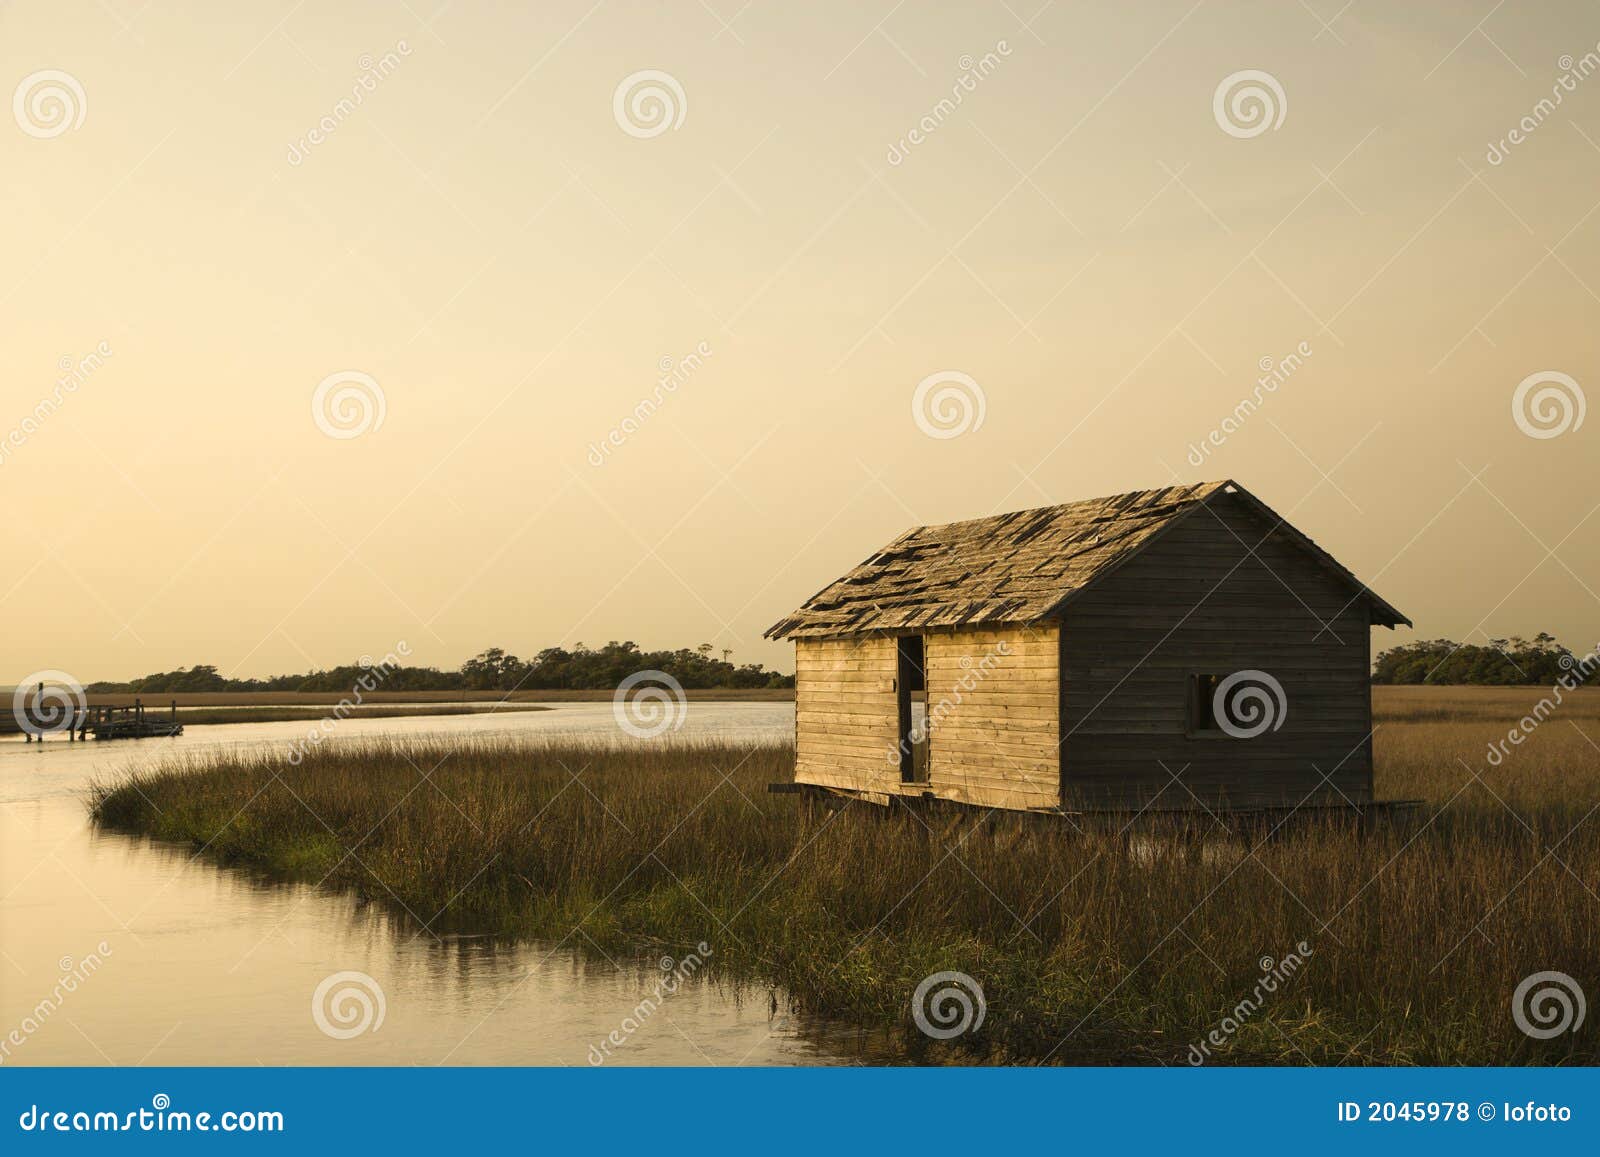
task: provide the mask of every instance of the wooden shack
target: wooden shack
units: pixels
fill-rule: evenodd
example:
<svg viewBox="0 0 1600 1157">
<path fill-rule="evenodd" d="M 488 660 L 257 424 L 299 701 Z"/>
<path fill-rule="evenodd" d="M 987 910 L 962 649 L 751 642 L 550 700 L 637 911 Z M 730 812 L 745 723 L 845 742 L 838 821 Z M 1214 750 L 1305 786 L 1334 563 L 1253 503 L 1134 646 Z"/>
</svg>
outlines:
<svg viewBox="0 0 1600 1157">
<path fill-rule="evenodd" d="M 1370 628 L 1411 622 L 1284 519 L 1231 480 L 1139 492 L 909 530 L 765 632 L 796 641 L 796 784 L 884 805 L 897 797 L 930 798 L 995 808 L 1048 811 L 1287 807 L 1372 801 Z"/>
</svg>

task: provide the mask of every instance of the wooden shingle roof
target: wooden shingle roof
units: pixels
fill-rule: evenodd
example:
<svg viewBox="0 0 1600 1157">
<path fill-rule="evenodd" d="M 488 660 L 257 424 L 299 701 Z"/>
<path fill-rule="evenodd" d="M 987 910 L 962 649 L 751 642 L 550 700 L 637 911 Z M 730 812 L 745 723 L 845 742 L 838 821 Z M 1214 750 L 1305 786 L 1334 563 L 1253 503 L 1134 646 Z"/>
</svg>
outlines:
<svg viewBox="0 0 1600 1157">
<path fill-rule="evenodd" d="M 764 632 L 766 638 L 809 638 L 1032 622 L 1053 617 L 1068 600 L 1111 571 L 1162 532 L 1222 492 L 1243 497 L 1373 605 L 1373 622 L 1391 626 L 1410 621 L 1364 586 L 1354 575 L 1234 482 L 1221 481 L 1140 491 L 908 531 Z"/>
</svg>

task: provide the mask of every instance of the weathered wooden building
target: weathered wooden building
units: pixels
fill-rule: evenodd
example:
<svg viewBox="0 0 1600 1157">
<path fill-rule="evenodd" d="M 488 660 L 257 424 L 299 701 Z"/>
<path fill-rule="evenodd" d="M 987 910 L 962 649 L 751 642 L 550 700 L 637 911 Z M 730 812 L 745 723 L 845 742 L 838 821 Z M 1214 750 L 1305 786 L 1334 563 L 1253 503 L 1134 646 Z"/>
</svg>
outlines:
<svg viewBox="0 0 1600 1157">
<path fill-rule="evenodd" d="M 907 531 L 766 632 L 796 642 L 796 782 L 879 803 L 907 795 L 1019 810 L 1238 808 L 1369 802 L 1372 798 L 1370 628 L 1411 623 L 1314 543 L 1234 482 L 1225 481 L 1139 492 Z"/>
</svg>

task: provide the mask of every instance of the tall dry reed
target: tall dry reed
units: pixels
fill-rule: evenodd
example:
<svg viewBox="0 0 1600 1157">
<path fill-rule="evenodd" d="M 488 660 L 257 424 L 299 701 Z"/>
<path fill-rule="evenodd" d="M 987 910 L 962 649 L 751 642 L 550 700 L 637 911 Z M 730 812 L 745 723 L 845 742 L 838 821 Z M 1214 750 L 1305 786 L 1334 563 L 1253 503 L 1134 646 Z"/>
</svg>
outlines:
<svg viewBox="0 0 1600 1157">
<path fill-rule="evenodd" d="M 1183 1063 L 1215 1031 L 1210 1063 L 1595 1063 L 1600 1054 L 1594 1016 L 1578 1032 L 1539 1042 L 1516 1027 L 1510 1000 L 1522 978 L 1559 969 L 1600 995 L 1600 750 L 1595 716 L 1551 717 L 1496 767 L 1485 756 L 1522 709 L 1508 699 L 1473 718 L 1382 723 L 1375 739 L 1380 797 L 1426 800 L 1412 819 L 1364 835 L 1328 818 L 1201 843 L 1159 834 L 1127 837 L 980 813 L 888 816 L 866 806 L 806 815 L 793 796 L 766 794 L 766 784 L 791 778 L 791 747 L 642 743 L 604 748 L 491 739 L 326 745 L 298 765 L 256 754 L 180 762 L 95 791 L 94 816 L 106 826 L 204 847 L 208 856 L 360 891 L 404 911 L 421 926 L 560 940 L 613 954 L 660 944 L 712 943 L 722 977 L 783 987 L 800 1009 L 884 1030 L 913 1058 Z M 977 978 L 989 1004 L 983 1028 L 949 1047 L 932 1045 L 911 1025 L 910 996 L 921 978 L 947 968 Z M 1290 952 L 1304 963 L 1253 1008 L 1240 1005 Z"/>
</svg>

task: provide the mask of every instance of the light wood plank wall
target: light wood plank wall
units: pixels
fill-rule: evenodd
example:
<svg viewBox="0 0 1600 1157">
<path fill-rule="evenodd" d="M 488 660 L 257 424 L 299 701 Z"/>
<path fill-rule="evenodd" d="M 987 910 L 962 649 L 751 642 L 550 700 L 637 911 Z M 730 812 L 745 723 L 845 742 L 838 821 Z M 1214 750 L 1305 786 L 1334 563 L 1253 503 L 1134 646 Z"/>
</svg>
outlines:
<svg viewBox="0 0 1600 1157">
<path fill-rule="evenodd" d="M 1060 631 L 1053 623 L 1039 626 L 979 629 L 929 634 L 926 638 L 927 699 L 930 725 L 929 789 L 941 798 L 983 806 L 1010 808 L 1054 807 L 1060 803 Z"/>
<path fill-rule="evenodd" d="M 796 641 L 796 782 L 879 793 L 899 791 L 897 702 L 896 697 L 897 652 L 894 638 L 880 637 Z"/>
</svg>

